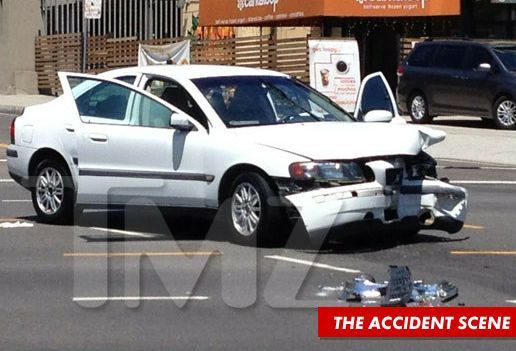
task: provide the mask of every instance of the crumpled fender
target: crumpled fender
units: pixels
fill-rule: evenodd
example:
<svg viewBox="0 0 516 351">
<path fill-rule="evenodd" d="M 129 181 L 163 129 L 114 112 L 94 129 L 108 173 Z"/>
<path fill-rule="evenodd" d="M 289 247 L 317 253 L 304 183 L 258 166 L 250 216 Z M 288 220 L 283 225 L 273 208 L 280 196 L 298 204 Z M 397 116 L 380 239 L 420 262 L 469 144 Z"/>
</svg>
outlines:
<svg viewBox="0 0 516 351">
<path fill-rule="evenodd" d="M 433 145 L 441 142 L 445 140 L 446 136 L 446 132 L 426 127 L 418 127 L 420 133 L 421 141 L 421 149 L 424 150 Z"/>
</svg>

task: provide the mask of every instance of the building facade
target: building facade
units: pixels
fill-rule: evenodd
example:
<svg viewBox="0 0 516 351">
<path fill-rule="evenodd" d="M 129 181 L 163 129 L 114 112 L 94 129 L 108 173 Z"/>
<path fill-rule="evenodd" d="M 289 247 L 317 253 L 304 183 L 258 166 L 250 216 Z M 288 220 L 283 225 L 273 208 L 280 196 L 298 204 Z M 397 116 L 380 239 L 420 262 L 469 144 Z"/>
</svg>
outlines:
<svg viewBox="0 0 516 351">
<path fill-rule="evenodd" d="M 460 37 L 502 39 L 516 39 L 516 4 L 511 4 L 506 0 L 406 0 L 400 9 L 398 0 L 385 0 L 381 2 L 370 0 L 318 0 L 304 1 L 302 8 L 297 0 L 254 1 L 250 0 L 102 0 L 102 19 L 88 21 L 86 29 L 91 36 L 104 35 L 114 38 L 134 38 L 141 40 L 183 36 L 191 34 L 198 20 L 211 33 L 210 27 L 231 27 L 231 35 L 239 37 L 263 35 L 274 35 L 279 38 L 298 37 L 307 35 L 314 37 L 354 37 L 359 41 L 362 58 L 363 75 L 376 70 L 383 71 L 393 86 L 396 81 L 395 71 L 400 58 L 399 38 L 438 37 Z M 0 57 L 0 93 L 37 93 L 36 84 L 34 41 L 35 36 L 84 32 L 83 0 L 0 0 L 0 43 L 2 50 Z M 281 13 L 282 7 L 290 3 L 289 13 Z"/>
<path fill-rule="evenodd" d="M 0 0 L 0 42 L 3 52 L 0 56 L 0 94 L 5 93 L 11 94 L 16 93 L 25 94 L 37 93 L 37 77 L 35 71 L 35 51 L 34 44 L 36 35 L 51 35 L 88 32 L 89 36 L 96 36 L 105 35 L 112 38 L 134 38 L 141 40 L 177 37 L 185 35 L 185 25 L 182 13 L 187 2 L 186 0 L 102 0 L 102 15 L 100 19 L 93 19 L 83 22 L 83 15 L 84 0 Z"/>
</svg>

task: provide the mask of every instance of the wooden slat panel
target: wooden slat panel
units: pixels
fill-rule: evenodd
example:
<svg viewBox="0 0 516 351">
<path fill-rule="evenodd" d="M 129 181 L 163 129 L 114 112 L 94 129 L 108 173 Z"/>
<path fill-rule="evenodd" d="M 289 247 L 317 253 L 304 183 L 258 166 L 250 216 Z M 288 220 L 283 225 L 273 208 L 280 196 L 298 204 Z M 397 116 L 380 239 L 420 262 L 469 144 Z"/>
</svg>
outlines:
<svg viewBox="0 0 516 351">
<path fill-rule="evenodd" d="M 61 88 L 57 74 L 58 71 L 69 71 L 76 72 L 80 71 L 82 53 L 81 34 L 64 34 L 60 35 L 42 36 L 35 39 L 35 67 L 38 77 L 38 88 L 55 95 L 61 93 Z"/>
<path fill-rule="evenodd" d="M 275 39 L 265 36 L 256 36 L 252 37 L 217 40 L 192 41 L 191 52 L 192 63 L 207 64 L 240 65 L 248 67 L 267 68 L 290 74 L 308 82 L 308 57 L 307 38 Z M 36 70 L 38 74 L 38 85 L 40 89 L 47 89 L 54 93 L 58 93 L 61 89 L 56 75 L 59 70 L 80 71 L 82 53 L 81 34 L 66 34 L 40 37 L 36 38 Z M 89 37 L 87 61 L 87 72 L 92 73 L 98 73 L 111 69 L 137 65 L 138 57 L 138 47 L 140 43 L 148 45 L 162 45 L 182 41 L 186 38 L 165 38 L 149 40 L 138 42 L 136 37 L 110 39 L 104 36 Z"/>
</svg>

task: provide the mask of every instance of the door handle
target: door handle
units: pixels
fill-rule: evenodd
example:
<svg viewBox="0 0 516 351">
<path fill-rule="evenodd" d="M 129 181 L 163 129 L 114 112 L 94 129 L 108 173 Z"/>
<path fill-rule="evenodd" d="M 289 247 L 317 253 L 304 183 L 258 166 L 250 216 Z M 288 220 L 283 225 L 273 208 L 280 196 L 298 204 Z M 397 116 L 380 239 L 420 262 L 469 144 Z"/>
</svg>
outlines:
<svg viewBox="0 0 516 351">
<path fill-rule="evenodd" d="M 75 130 L 73 126 L 74 125 L 69 124 L 65 124 L 65 127 L 66 131 L 71 132 L 71 133 L 75 132 Z"/>
<path fill-rule="evenodd" d="M 106 142 L 108 141 L 108 137 L 106 135 L 100 134 L 89 134 L 89 139 L 95 142 Z"/>
</svg>

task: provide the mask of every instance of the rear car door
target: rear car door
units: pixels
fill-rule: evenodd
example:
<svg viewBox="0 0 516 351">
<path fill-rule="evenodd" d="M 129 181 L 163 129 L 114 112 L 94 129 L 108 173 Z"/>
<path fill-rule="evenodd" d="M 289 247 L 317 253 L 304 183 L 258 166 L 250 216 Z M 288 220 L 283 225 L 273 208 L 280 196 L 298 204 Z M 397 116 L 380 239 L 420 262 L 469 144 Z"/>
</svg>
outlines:
<svg viewBox="0 0 516 351">
<path fill-rule="evenodd" d="M 446 43 L 439 45 L 439 49 L 435 54 L 431 79 L 432 83 L 433 98 L 431 102 L 435 112 L 448 113 L 460 113 L 461 111 L 468 110 L 470 99 L 464 91 L 465 86 L 467 86 L 469 78 L 464 66 L 468 46 L 464 44 Z"/>
<path fill-rule="evenodd" d="M 157 99 L 153 96 L 120 81 L 81 74 L 60 73 L 61 82 L 66 95 L 73 99 L 77 108 L 77 117 L 81 122 L 77 131 L 78 149 L 77 161 L 79 170 L 77 202 L 91 204 L 127 204 L 139 198 L 145 198 L 161 205 L 181 205 L 191 197 L 202 198 L 202 194 L 192 195 L 191 190 L 195 193 L 203 190 L 181 188 L 177 183 L 177 179 L 184 176 L 175 165 L 174 144 L 178 139 L 184 139 L 183 132 L 170 128 L 170 118 L 173 113 L 181 113 L 178 109 Z M 206 133 L 195 120 L 190 121 L 201 135 Z"/>
</svg>

